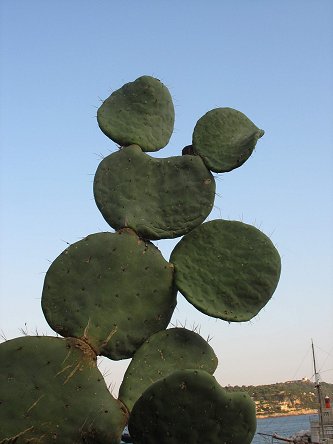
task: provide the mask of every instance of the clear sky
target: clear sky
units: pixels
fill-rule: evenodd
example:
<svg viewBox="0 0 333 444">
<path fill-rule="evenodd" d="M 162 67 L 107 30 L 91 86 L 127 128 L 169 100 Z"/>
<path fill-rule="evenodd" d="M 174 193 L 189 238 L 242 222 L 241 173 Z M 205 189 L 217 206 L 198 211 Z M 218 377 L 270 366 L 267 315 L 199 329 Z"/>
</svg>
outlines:
<svg viewBox="0 0 333 444">
<path fill-rule="evenodd" d="M 282 274 L 278 288 L 268 305 L 249 323 L 231 324 L 205 316 L 193 308 L 180 296 L 172 323 L 198 329 L 208 337 L 220 360 L 216 376 L 221 384 L 242 385 L 270 383 L 312 376 L 310 341 L 314 340 L 322 379 L 333 383 L 333 27 L 333 2 L 329 0 L 229 0 L 140 1 L 86 0 L 31 1 L 2 0 L 0 4 L 1 20 L 1 264 L 1 330 L 7 339 L 22 335 L 20 328 L 32 333 L 53 334 L 43 317 L 40 300 L 44 276 L 51 262 L 70 244 L 91 233 L 110 230 L 94 203 L 92 191 L 93 176 L 101 158 L 117 148 L 99 129 L 95 117 L 100 100 L 124 84 L 146 74 L 157 77 L 167 85 L 173 97 L 176 111 L 175 131 L 168 146 L 155 155 L 162 157 L 177 155 L 190 142 L 195 122 L 210 109 L 227 106 L 240 110 L 266 132 L 252 156 L 241 168 L 217 177 L 218 193 L 210 219 L 221 218 L 239 220 L 255 225 L 271 237 L 282 257 Z M 115 392 L 127 363 L 104 361 L 100 364 Z M 176 241 L 166 241 L 156 243 L 167 260 Z"/>
</svg>

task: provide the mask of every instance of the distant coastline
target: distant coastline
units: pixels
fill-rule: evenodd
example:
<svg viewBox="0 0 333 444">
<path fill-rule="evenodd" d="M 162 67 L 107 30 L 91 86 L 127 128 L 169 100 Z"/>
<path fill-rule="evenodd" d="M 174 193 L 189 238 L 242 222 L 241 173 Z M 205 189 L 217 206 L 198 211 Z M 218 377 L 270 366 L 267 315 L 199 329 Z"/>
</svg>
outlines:
<svg viewBox="0 0 333 444">
<path fill-rule="evenodd" d="M 263 418 L 291 416 L 310 415 L 317 413 L 318 403 L 318 399 L 315 385 L 307 379 L 291 381 L 282 383 L 278 383 L 266 385 L 252 386 L 226 386 L 226 390 L 233 392 L 247 392 L 254 402 L 256 406 L 256 415 L 258 419 Z M 333 401 L 333 384 L 321 382 L 321 387 L 323 396 L 329 396 Z"/>
<path fill-rule="evenodd" d="M 317 410 L 313 409 L 300 409 L 302 410 L 293 411 L 282 413 L 280 413 L 282 412 L 266 414 L 268 413 L 257 413 L 256 417 L 258 418 L 256 419 L 263 419 L 273 417 L 284 417 L 291 416 L 310 415 L 317 414 Z"/>
</svg>

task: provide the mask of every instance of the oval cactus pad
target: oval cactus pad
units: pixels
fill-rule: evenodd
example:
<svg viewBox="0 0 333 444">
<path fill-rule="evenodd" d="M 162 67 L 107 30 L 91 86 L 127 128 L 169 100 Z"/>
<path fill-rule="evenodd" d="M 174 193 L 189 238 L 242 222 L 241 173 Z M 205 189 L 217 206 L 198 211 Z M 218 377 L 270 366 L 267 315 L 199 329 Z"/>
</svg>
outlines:
<svg viewBox="0 0 333 444">
<path fill-rule="evenodd" d="M 104 158 L 97 168 L 94 181 L 94 195 L 96 203 L 106 221 L 115 229 L 130 227 L 144 238 L 153 239 L 173 238 L 184 234 L 202 223 L 206 218 L 213 207 L 215 195 L 215 183 L 214 178 L 199 156 L 184 155 L 161 159 L 152 157 L 142 151 L 139 146 L 133 145 L 122 149 Z"/>
<path fill-rule="evenodd" d="M 210 170 L 216 172 L 228 172 L 242 165 L 251 155 L 259 138 L 263 136 L 264 131 L 256 127 L 252 121 L 239 111 L 229 108 L 217 108 L 208 112 L 202 117 L 198 121 L 194 129 L 192 141 L 194 152 L 202 157 L 203 161 Z"/>
<path fill-rule="evenodd" d="M 167 376 L 176 370 L 185 369 L 201 369 L 213 374 L 217 366 L 217 358 L 211 346 L 199 334 L 184 328 L 171 328 L 157 333 L 148 338 L 135 354 L 124 376 L 119 392 L 119 398 L 126 406 L 129 412 L 137 400 L 150 385 L 158 380 Z"/>
<path fill-rule="evenodd" d="M 42 296 L 42 308 L 47 321 L 54 330 L 63 336 L 80 338 L 90 344 L 97 353 L 115 360 L 131 357 L 140 345 L 152 334 L 167 327 L 176 304 L 176 293 L 173 282 L 173 266 L 164 259 L 160 252 L 152 243 L 142 241 L 132 230 L 123 230 L 116 233 L 95 233 L 70 246 L 52 263 L 46 274 Z"/>
<path fill-rule="evenodd" d="M 170 261 L 175 265 L 175 283 L 181 293 L 185 296 L 188 301 L 205 314 L 228 321 L 248 321 L 258 313 L 270 299 L 279 281 L 281 266 L 280 256 L 270 239 L 257 228 L 238 221 L 215 220 L 203 224 L 182 238 L 171 254 Z"/>
<path fill-rule="evenodd" d="M 134 444 L 180 444 L 184 443 L 199 444 L 205 443 L 214 444 L 250 444 L 256 429 L 256 418 L 255 405 L 248 394 L 242 393 L 229 393 L 219 385 L 213 376 L 202 370 L 181 370 L 173 373 L 165 378 L 158 381 L 148 388 L 134 405 L 129 421 L 129 430 Z"/>
<path fill-rule="evenodd" d="M 96 356 L 84 342 L 74 339 L 65 339 L 45 336 L 37 337 L 27 336 L 10 340 L 0 344 L 0 443 L 39 443 L 44 444 L 55 443 L 62 444 L 85 443 L 100 443 L 119 444 L 122 431 L 127 421 L 128 414 L 122 404 L 112 397 L 101 374 L 96 365 Z"/>
<path fill-rule="evenodd" d="M 97 119 L 99 126 L 103 133 L 115 142 L 122 146 L 137 144 L 145 151 L 157 151 L 162 148 L 168 143 L 173 131 L 175 114 L 171 96 L 165 85 L 157 79 L 149 76 L 141 76 L 133 82 L 128 83 L 112 93 L 102 104 L 98 110 L 97 115 Z"/>
</svg>

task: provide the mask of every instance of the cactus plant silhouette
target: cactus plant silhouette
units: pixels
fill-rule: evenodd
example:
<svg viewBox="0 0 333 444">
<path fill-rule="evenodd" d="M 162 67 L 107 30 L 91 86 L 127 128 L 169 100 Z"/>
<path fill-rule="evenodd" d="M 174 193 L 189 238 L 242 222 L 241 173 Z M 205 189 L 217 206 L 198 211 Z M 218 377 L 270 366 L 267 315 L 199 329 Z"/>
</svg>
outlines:
<svg viewBox="0 0 333 444">
<path fill-rule="evenodd" d="M 178 156 L 157 160 L 146 153 L 159 150 L 168 144 L 174 125 L 174 109 L 170 92 L 159 80 L 149 76 L 143 76 L 118 89 L 102 103 L 97 114 L 98 125 L 106 136 L 122 147 L 101 161 L 94 178 L 94 196 L 97 207 L 114 232 L 94 233 L 71 245 L 54 260 L 45 276 L 41 305 L 47 322 L 61 337 L 25 337 L 13 339 L 0 344 L 0 443 L 119 444 L 124 426 L 128 423 L 134 444 L 197 444 L 201 443 L 250 444 L 256 428 L 255 406 L 250 398 L 241 393 L 229 395 L 212 376 L 218 364 L 214 351 L 200 335 L 184 328 L 167 328 L 176 305 L 178 290 L 194 306 L 206 314 L 230 322 L 244 322 L 256 315 L 269 301 L 278 283 L 281 267 L 280 256 L 271 241 L 255 227 L 236 221 L 220 220 L 205 222 L 214 205 L 215 183 L 212 172 L 227 172 L 242 165 L 250 156 L 263 132 L 239 111 L 226 108 L 211 110 L 198 121 L 194 129 L 192 143 Z M 121 385 L 118 400 L 110 394 L 96 364 L 98 354 L 113 360 L 132 358 Z M 174 249 L 168 263 L 152 241 L 184 236 Z"/>
</svg>

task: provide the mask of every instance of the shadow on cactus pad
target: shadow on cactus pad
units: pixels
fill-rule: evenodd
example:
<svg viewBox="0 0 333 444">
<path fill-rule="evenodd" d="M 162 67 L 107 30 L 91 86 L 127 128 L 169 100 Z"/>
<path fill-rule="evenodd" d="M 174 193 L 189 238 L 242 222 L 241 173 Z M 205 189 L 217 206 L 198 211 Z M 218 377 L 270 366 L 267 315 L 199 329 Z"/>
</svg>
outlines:
<svg viewBox="0 0 333 444">
<path fill-rule="evenodd" d="M 205 314 L 228 321 L 247 321 L 254 317 L 266 304 L 274 293 L 279 280 L 281 268 L 281 262 L 279 254 L 272 242 L 266 235 L 253 226 L 237 221 L 215 220 L 203 224 L 182 238 L 171 253 L 170 261 L 175 265 L 175 283 L 181 293 L 185 296 L 188 301 Z"/>
<path fill-rule="evenodd" d="M 256 429 L 256 419 L 255 404 L 246 393 L 231 393 L 224 390 L 217 382 L 213 376 L 202 370 L 189 369 L 177 371 L 158 381 L 148 388 L 134 405 L 129 421 L 129 430 L 134 444 L 181 444 L 185 443 L 198 444 L 206 443 L 213 444 L 250 444 Z"/>
<path fill-rule="evenodd" d="M 96 355 L 84 342 L 73 339 L 66 339 L 51 337 L 31 337 L 27 336 L 10 340 L 0 344 L 0 441 L 4 443 L 37 443 L 44 444 L 55 443 L 64 444 L 83 443 L 118 444 L 128 416 L 121 402 L 113 398 L 108 390 L 102 375 L 96 367 Z"/>
<path fill-rule="evenodd" d="M 166 261 L 158 249 L 151 242 L 142 240 L 131 230 L 126 229 L 115 233 L 97 233 L 89 235 L 84 239 L 71 245 L 54 260 L 46 274 L 42 296 L 42 308 L 47 321 L 54 330 L 63 336 L 75 337 L 86 341 L 99 355 L 103 355 L 115 360 L 130 358 L 144 341 L 154 333 L 167 327 L 176 304 L 176 292 L 173 281 L 173 266 Z"/>
</svg>

